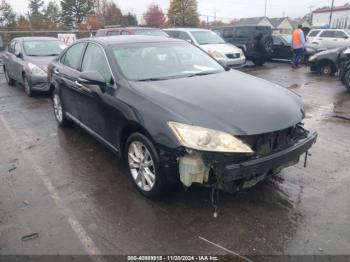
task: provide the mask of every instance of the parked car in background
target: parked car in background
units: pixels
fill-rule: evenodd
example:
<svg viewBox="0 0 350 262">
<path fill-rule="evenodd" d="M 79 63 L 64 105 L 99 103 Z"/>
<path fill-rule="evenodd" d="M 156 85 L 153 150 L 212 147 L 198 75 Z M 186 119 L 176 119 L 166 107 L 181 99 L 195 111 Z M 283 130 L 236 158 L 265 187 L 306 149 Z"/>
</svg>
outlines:
<svg viewBox="0 0 350 262">
<path fill-rule="evenodd" d="M 313 71 L 321 74 L 322 75 L 332 75 L 338 71 L 337 59 L 338 59 L 339 54 L 345 50 L 347 48 L 340 48 L 336 49 L 333 49 L 320 52 L 310 57 L 308 63 L 311 71 Z"/>
<path fill-rule="evenodd" d="M 158 28 L 144 27 L 106 27 L 108 28 L 98 29 L 95 35 L 96 37 L 101 36 L 126 35 L 142 35 L 161 36 L 168 37 L 168 36 L 163 30 Z"/>
<path fill-rule="evenodd" d="M 271 55 L 271 59 L 286 60 L 291 60 L 293 55 L 293 53 L 291 43 L 291 35 L 283 34 L 275 34 L 271 37 L 273 37 L 273 51 Z M 303 59 L 306 64 L 309 58 L 309 57 L 319 52 L 321 52 L 327 50 L 326 48 L 321 45 L 317 44 L 307 43 L 305 47 L 305 50 L 303 58 Z"/>
<path fill-rule="evenodd" d="M 315 30 L 311 30 L 307 36 L 307 43 L 319 44 L 322 45 L 328 49 L 330 49 L 341 48 L 350 46 L 350 31 L 345 29 L 313 29 Z"/>
<path fill-rule="evenodd" d="M 14 38 L 8 45 L 3 53 L 3 67 L 5 76 L 7 83 L 11 86 L 18 82 L 24 85 L 24 90 L 28 96 L 32 96 L 34 92 L 44 92 L 49 91 L 49 82 L 47 74 L 47 66 L 53 59 L 59 55 L 62 50 L 67 46 L 57 39 L 50 37 L 21 37 L 19 38 Z"/>
<path fill-rule="evenodd" d="M 242 50 L 231 44 L 226 42 L 219 36 L 215 33 L 209 30 L 204 29 L 192 28 L 172 28 L 164 30 L 169 36 L 187 41 L 199 47 L 205 51 L 225 66 L 235 68 L 244 66 L 246 62 L 245 56 Z"/>
<path fill-rule="evenodd" d="M 79 40 L 68 48 L 49 65 L 50 84 L 54 87 L 53 98 L 54 113 L 59 126 L 69 126 L 74 122 L 91 134 L 126 161 L 130 175 L 137 189 L 145 196 L 151 198 L 159 197 L 168 192 L 171 187 L 180 180 L 187 188 L 195 183 L 233 193 L 253 186 L 268 177 L 279 173 L 282 168 L 296 164 L 299 160 L 301 155 L 306 153 L 316 141 L 318 133 L 306 131 L 302 123 L 305 113 L 301 98 L 287 89 L 277 85 L 235 70 L 226 70 L 213 58 L 190 43 L 176 39 L 160 37 L 130 36 L 120 36 L 84 39 Z"/>
<path fill-rule="evenodd" d="M 225 41 L 234 45 L 240 48 L 244 51 L 245 56 L 250 60 L 256 65 L 263 65 L 269 58 L 272 52 L 273 41 L 272 36 L 272 29 L 268 26 L 230 26 L 226 27 L 214 28 L 212 30 L 222 37 Z"/>
</svg>

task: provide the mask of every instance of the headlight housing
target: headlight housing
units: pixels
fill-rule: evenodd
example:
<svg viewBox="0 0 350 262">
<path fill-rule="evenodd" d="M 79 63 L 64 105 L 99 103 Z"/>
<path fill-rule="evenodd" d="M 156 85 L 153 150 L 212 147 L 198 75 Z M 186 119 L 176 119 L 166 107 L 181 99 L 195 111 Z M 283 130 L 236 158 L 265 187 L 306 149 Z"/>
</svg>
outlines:
<svg viewBox="0 0 350 262">
<path fill-rule="evenodd" d="M 318 58 L 314 55 L 310 57 L 309 60 L 311 62 L 318 60 L 316 59 Z"/>
<path fill-rule="evenodd" d="M 225 55 L 217 51 L 211 50 L 208 51 L 209 55 L 211 55 L 213 58 L 218 59 L 224 59 L 225 57 Z"/>
<path fill-rule="evenodd" d="M 33 75 L 40 76 L 46 76 L 47 74 L 46 72 L 36 65 L 32 63 L 28 63 L 28 67 Z"/>
<path fill-rule="evenodd" d="M 244 153 L 251 154 L 255 152 L 247 145 L 237 138 L 227 133 L 220 131 L 205 128 L 196 126 L 190 125 L 174 122 L 168 122 L 169 126 L 179 141 L 184 147 L 201 151 L 219 152 L 232 153 Z"/>
</svg>

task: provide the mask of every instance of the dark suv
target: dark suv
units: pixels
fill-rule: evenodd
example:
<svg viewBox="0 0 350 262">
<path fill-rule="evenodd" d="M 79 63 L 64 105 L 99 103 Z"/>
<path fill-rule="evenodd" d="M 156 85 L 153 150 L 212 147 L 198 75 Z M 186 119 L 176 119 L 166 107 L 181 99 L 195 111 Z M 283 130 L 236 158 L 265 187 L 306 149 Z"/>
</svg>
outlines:
<svg viewBox="0 0 350 262">
<path fill-rule="evenodd" d="M 233 44 L 243 50 L 247 58 L 252 61 L 256 65 L 263 65 L 268 59 L 272 52 L 273 41 L 272 36 L 272 29 L 268 26 L 231 26 L 227 27 L 223 27 L 211 29 L 215 32 L 221 36 L 225 41 Z"/>
</svg>

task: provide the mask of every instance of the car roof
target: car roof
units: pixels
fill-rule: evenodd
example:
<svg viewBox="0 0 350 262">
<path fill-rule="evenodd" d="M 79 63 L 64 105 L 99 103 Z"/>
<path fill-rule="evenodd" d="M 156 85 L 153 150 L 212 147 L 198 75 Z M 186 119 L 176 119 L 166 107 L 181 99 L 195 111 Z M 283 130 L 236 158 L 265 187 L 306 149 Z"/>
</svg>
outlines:
<svg viewBox="0 0 350 262">
<path fill-rule="evenodd" d="M 229 26 L 213 27 L 212 30 L 231 28 L 239 28 L 243 27 L 258 28 L 271 28 L 270 26 L 262 25 L 242 25 L 234 26 L 236 25 L 231 25 Z"/>
<path fill-rule="evenodd" d="M 30 41 L 31 40 L 58 40 L 57 38 L 53 37 L 35 37 L 31 36 L 29 37 L 17 37 L 12 39 L 15 40 L 21 41 L 28 40 Z"/>
<path fill-rule="evenodd" d="M 164 29 L 164 31 L 184 31 L 188 32 L 193 31 L 209 31 L 211 30 L 200 28 L 166 28 L 168 29 Z"/>
<path fill-rule="evenodd" d="M 98 29 L 98 31 L 102 31 L 115 30 L 120 30 L 124 29 L 129 30 L 143 30 L 141 29 L 150 30 L 161 30 L 160 28 L 148 27 L 111 27 L 109 28 L 104 28 Z"/>
<path fill-rule="evenodd" d="M 117 36 L 104 36 L 89 38 L 84 38 L 77 41 L 92 41 L 97 42 L 101 44 L 107 45 L 118 44 L 147 43 L 168 42 L 185 42 L 182 40 L 167 37 L 157 36 L 132 35 L 119 35 Z"/>
</svg>

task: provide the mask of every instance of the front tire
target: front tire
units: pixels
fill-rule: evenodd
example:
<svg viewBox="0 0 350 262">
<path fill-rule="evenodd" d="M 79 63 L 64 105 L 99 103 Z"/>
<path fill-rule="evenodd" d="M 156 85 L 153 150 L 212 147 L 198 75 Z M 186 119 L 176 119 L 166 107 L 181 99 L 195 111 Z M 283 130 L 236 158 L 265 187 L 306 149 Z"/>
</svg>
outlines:
<svg viewBox="0 0 350 262">
<path fill-rule="evenodd" d="M 256 57 L 252 59 L 252 63 L 253 62 L 255 66 L 261 66 L 265 64 L 267 59 L 263 56 L 259 57 Z"/>
<path fill-rule="evenodd" d="M 350 92 L 350 70 L 348 70 L 345 75 L 344 80 L 347 91 Z"/>
<path fill-rule="evenodd" d="M 326 76 L 331 76 L 334 72 L 332 64 L 328 62 L 325 62 L 321 64 L 319 71 L 320 74 Z"/>
<path fill-rule="evenodd" d="M 129 173 L 135 185 L 140 193 L 146 197 L 151 199 L 155 199 L 164 196 L 168 189 L 169 185 L 164 174 L 161 173 L 160 168 L 160 162 L 158 153 L 154 145 L 147 137 L 140 133 L 132 133 L 127 140 L 124 152 L 124 156 L 126 160 L 128 165 Z"/>
<path fill-rule="evenodd" d="M 33 92 L 30 84 L 26 76 L 24 74 L 23 78 L 24 86 L 24 90 L 28 97 L 32 97 L 33 96 Z"/>
<path fill-rule="evenodd" d="M 15 80 L 10 77 L 7 70 L 5 66 L 3 68 L 6 81 L 9 86 L 14 86 L 16 82 Z"/>
<path fill-rule="evenodd" d="M 60 128 L 61 127 L 71 127 L 73 124 L 73 122 L 68 119 L 67 118 L 65 112 L 64 107 L 62 103 L 61 98 L 57 89 L 56 88 L 53 92 L 52 97 L 53 103 L 53 107 L 55 118 Z"/>
</svg>

